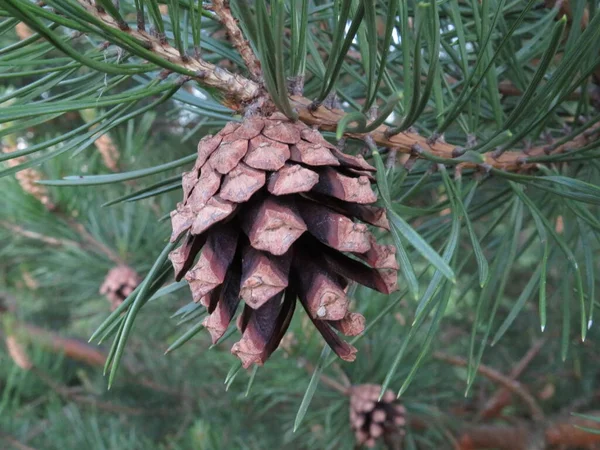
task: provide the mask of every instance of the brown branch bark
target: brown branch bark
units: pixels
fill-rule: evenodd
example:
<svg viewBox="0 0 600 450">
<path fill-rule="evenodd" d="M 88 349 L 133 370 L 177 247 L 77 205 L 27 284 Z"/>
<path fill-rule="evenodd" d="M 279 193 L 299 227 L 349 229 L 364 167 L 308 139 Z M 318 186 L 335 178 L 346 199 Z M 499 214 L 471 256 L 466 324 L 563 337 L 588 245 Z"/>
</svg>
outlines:
<svg viewBox="0 0 600 450">
<path fill-rule="evenodd" d="M 72 338 L 60 336 L 52 331 L 24 323 L 11 321 L 11 334 L 7 338 L 13 338 L 20 343 L 23 339 L 32 341 L 50 351 L 62 354 L 69 359 L 97 367 L 103 367 L 106 361 L 107 356 L 106 352 L 102 349 L 79 340 Z M 139 371 L 130 361 L 124 359 L 123 364 L 125 369 L 131 374 L 136 375 L 135 382 L 152 390 L 165 393 L 176 396 L 183 397 L 182 393 L 176 389 L 161 385 L 146 377 L 137 375 Z M 21 356 L 28 358 L 26 354 Z"/>
<path fill-rule="evenodd" d="M 66 400 L 70 400 L 75 402 L 95 408 L 114 413 L 119 413 L 131 415 L 159 415 L 166 416 L 174 414 L 178 410 L 171 408 L 158 408 L 154 409 L 140 408 L 135 408 L 121 405 L 106 401 L 100 400 L 93 396 L 79 394 L 80 389 L 69 388 L 56 382 L 45 372 L 39 368 L 34 366 L 31 370 L 40 379 L 55 392 Z"/>
<path fill-rule="evenodd" d="M 40 241 L 52 246 L 78 246 L 78 243 L 74 241 L 62 239 L 59 239 L 28 230 L 7 221 L 0 221 L 0 225 L 10 231 L 17 235 L 31 239 Z"/>
<path fill-rule="evenodd" d="M 180 67 L 187 74 L 195 74 L 196 79 L 204 85 L 210 87 L 215 88 L 227 95 L 227 105 L 235 109 L 251 102 L 258 97 L 260 89 L 259 84 L 240 75 L 234 74 L 199 58 L 190 57 L 183 59 L 178 50 L 168 44 L 164 43 L 158 38 L 144 31 L 129 28 L 125 30 L 121 29 L 117 21 L 104 11 L 100 11 L 92 4 L 84 0 L 78 0 L 79 5 L 111 28 L 125 32 L 135 39 L 144 43 L 146 47 L 160 57 Z"/>
<path fill-rule="evenodd" d="M 568 23 L 571 24 L 573 20 L 573 12 L 572 7 L 569 0 L 545 0 L 544 5 L 545 3 L 546 8 L 553 8 L 558 2 L 559 6 L 559 10 L 558 17 L 565 15 L 567 16 Z M 580 25 L 582 29 L 586 28 L 589 22 L 589 11 L 587 7 L 586 7 L 582 16 Z"/>
<path fill-rule="evenodd" d="M 17 333 L 21 333 L 24 338 L 31 340 L 54 352 L 59 352 L 64 354 L 67 358 L 82 362 L 94 366 L 103 366 L 106 360 L 106 354 L 98 348 L 83 342 L 70 338 L 65 338 L 45 329 L 28 324 L 18 323 L 13 324 L 14 329 Z"/>
<path fill-rule="evenodd" d="M 253 77 L 254 80 L 259 80 L 261 77 L 261 66 L 249 43 L 244 37 L 238 25 L 237 21 L 233 16 L 227 0 L 213 0 L 213 12 L 216 14 L 228 33 L 232 43 L 242 58 L 246 66 Z"/>
<path fill-rule="evenodd" d="M 501 426 L 488 425 L 470 428 L 464 431 L 459 440 L 457 450 L 473 450 L 486 449 L 509 450 L 541 450 L 546 447 L 529 447 L 529 442 L 531 438 L 532 432 L 526 425 L 521 425 L 512 427 L 508 426 Z"/>
<path fill-rule="evenodd" d="M 481 364 L 478 368 L 478 372 L 492 381 L 501 385 L 519 397 L 528 408 L 531 416 L 534 421 L 539 422 L 544 419 L 544 414 L 534 397 L 530 394 L 524 386 L 520 383 L 485 365 Z M 450 355 L 440 352 L 436 352 L 432 355 L 436 359 L 456 366 L 465 367 L 469 364 L 466 359 Z"/>
<path fill-rule="evenodd" d="M 543 450 L 553 448 L 571 449 L 576 448 L 590 448 L 600 443 L 600 434 L 594 434 L 579 427 L 600 431 L 600 422 L 578 417 L 561 417 L 536 427 L 529 426 L 525 421 L 514 426 L 504 426 L 494 425 L 476 426 L 465 429 L 462 433 L 456 450 L 482 450 L 486 449 L 507 450 Z M 598 416 L 599 412 L 592 411 L 585 415 Z"/>
<path fill-rule="evenodd" d="M 485 419 L 489 419 L 493 417 L 498 417 L 504 408 L 510 404 L 512 395 L 511 391 L 505 387 L 503 387 L 496 392 L 485 404 L 483 410 L 479 413 L 478 417 Z M 509 374 L 509 378 L 512 380 L 517 380 L 530 363 L 540 351 L 546 341 L 544 338 L 536 341 L 533 345 Z"/>
<path fill-rule="evenodd" d="M 108 247 L 93 237 L 86 229 L 82 224 L 77 222 L 71 218 L 64 215 L 61 215 L 64 220 L 68 223 L 71 228 L 79 234 L 82 238 L 90 247 L 95 248 L 98 252 L 102 253 L 109 259 L 113 262 L 118 265 L 126 265 L 126 263 L 118 254 Z"/>
<path fill-rule="evenodd" d="M 344 395 L 349 395 L 350 390 L 351 386 L 345 386 L 335 380 L 331 378 L 326 375 L 322 374 L 320 377 L 322 383 L 340 393 Z M 306 371 L 310 374 L 314 373 L 315 367 L 310 362 L 303 358 L 298 358 L 299 364 L 304 367 Z"/>
<path fill-rule="evenodd" d="M 4 441 L 5 442 L 9 445 L 18 450 L 35 450 L 34 448 L 24 444 L 19 441 L 15 438 L 9 435 L 2 432 L 0 432 L 0 441 Z"/>
<path fill-rule="evenodd" d="M 424 151 L 436 157 L 452 159 L 457 146 L 440 141 L 432 142 L 428 138 L 413 132 L 405 132 L 389 137 L 387 135 L 388 127 L 383 125 L 369 134 L 377 145 L 397 150 L 402 153 L 415 153 L 418 157 L 418 151 Z M 297 110 L 302 121 L 306 123 L 318 126 L 323 130 L 336 131 L 338 123 L 344 115 L 344 111 L 336 109 L 329 109 L 322 106 L 313 111 L 309 107 L 312 102 L 304 97 L 292 97 L 293 103 Z M 483 155 L 484 159 L 484 165 L 502 170 L 511 171 L 530 169 L 535 167 L 535 163 L 527 163 L 527 158 L 547 155 L 546 146 L 538 146 L 528 150 L 526 154 L 521 151 L 514 151 L 506 152 L 496 158 L 489 152 Z M 600 123 L 590 127 L 589 133 L 582 134 L 567 143 L 552 150 L 551 154 L 557 154 L 584 146 L 600 136 Z M 360 139 L 365 138 L 365 134 L 348 132 L 344 135 Z M 463 163 L 461 167 L 477 167 L 476 163 Z"/>
<path fill-rule="evenodd" d="M 195 75 L 195 79 L 202 84 L 216 89 L 225 94 L 224 104 L 234 109 L 242 109 L 265 94 L 259 84 L 238 74 L 234 74 L 199 58 L 182 58 L 177 49 L 144 31 L 130 29 L 122 30 L 117 21 L 103 11 L 99 11 L 92 5 L 83 0 L 77 0 L 80 5 L 107 25 L 122 32 L 126 32 L 143 43 L 158 56 L 181 68 L 183 73 Z M 377 145 L 396 150 L 403 153 L 413 153 L 426 152 L 434 156 L 448 159 L 453 158 L 457 147 L 439 140 L 435 142 L 415 132 L 405 132 L 389 137 L 386 132 L 388 127 L 381 126 L 369 135 Z M 317 126 L 325 130 L 334 131 L 345 112 L 341 110 L 331 109 L 321 106 L 315 110 L 310 108 L 311 100 L 300 96 L 291 96 L 291 102 L 298 111 L 300 120 L 308 124 Z M 483 167 L 493 167 L 501 170 L 514 171 L 535 168 L 535 164 L 526 162 L 528 157 L 542 156 L 547 154 L 545 145 L 531 148 L 525 153 L 519 150 L 506 152 L 496 158 L 489 152 L 484 155 Z M 594 125 L 589 133 L 580 135 L 571 141 L 552 150 L 553 154 L 560 153 L 583 146 L 600 136 L 600 125 Z M 362 139 L 366 135 L 358 133 L 345 133 L 346 136 Z M 462 163 L 462 167 L 477 167 L 478 163 Z"/>
<path fill-rule="evenodd" d="M 37 240 L 46 244 L 53 246 L 71 246 L 84 249 L 85 246 L 76 241 L 65 239 L 60 239 L 44 235 L 40 233 L 28 230 L 18 225 L 5 221 L 0 221 L 0 226 L 5 228 L 17 235 L 31 239 Z M 73 230 L 80 234 L 85 243 L 90 247 L 103 254 L 116 264 L 125 264 L 124 260 L 118 256 L 115 252 L 97 240 L 86 230 L 84 226 L 65 216 L 63 214 L 57 213 L 60 217 L 64 219 Z"/>
</svg>

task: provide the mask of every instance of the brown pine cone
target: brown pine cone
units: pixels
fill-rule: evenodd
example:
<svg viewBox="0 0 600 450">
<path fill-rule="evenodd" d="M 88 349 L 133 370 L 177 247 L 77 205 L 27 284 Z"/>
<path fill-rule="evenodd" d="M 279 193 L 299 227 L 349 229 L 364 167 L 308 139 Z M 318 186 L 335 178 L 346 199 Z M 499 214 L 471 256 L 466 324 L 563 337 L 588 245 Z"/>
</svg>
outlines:
<svg viewBox="0 0 600 450">
<path fill-rule="evenodd" d="M 109 301 L 113 311 L 130 295 L 140 282 L 140 279 L 137 273 L 131 268 L 125 265 L 120 265 L 111 269 L 107 274 L 103 283 L 100 288 L 100 294 L 105 295 Z"/>
<path fill-rule="evenodd" d="M 298 297 L 314 324 L 334 351 L 344 360 L 354 361 L 356 349 L 341 339 L 336 330 L 348 336 L 359 334 L 364 330 L 364 316 L 348 311 L 348 300 L 345 291 L 351 280 L 387 294 L 397 289 L 397 265 L 394 246 L 380 246 L 363 222 L 389 230 L 385 210 L 367 205 L 377 200 L 371 186 L 375 169 L 362 158 L 344 154 L 324 139 L 319 132 L 299 122 L 292 122 L 277 112 L 269 118 L 250 118 L 241 123 L 229 123 L 216 135 L 203 137 L 198 146 L 198 158 L 192 171 L 183 174 L 184 199 L 172 213 L 172 243 L 186 232 L 184 243 L 170 254 L 177 280 L 185 277 L 190 286 L 194 300 L 206 306 L 210 315 L 204 322 L 215 342 L 224 334 L 234 315 L 241 299 L 246 303 L 236 322 L 243 338 L 231 348 L 247 368 L 253 363 L 262 364 L 278 346 L 291 320 Z"/>
<path fill-rule="evenodd" d="M 350 424 L 355 433 L 357 444 L 373 448 L 380 437 L 390 438 L 404 435 L 405 415 L 405 407 L 396 402 L 396 396 L 391 390 L 387 390 L 382 397 L 381 401 L 377 401 L 381 391 L 381 386 L 374 384 L 363 384 L 352 387 L 350 397 Z"/>
</svg>

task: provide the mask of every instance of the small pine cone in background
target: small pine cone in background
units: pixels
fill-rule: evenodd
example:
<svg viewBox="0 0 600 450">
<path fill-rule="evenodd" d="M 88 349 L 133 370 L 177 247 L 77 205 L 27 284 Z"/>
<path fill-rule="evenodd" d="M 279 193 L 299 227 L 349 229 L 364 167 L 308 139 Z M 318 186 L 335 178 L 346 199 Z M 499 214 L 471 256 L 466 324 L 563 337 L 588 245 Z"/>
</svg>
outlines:
<svg viewBox="0 0 600 450">
<path fill-rule="evenodd" d="M 111 269 L 107 274 L 103 283 L 100 288 L 100 294 L 105 295 L 110 303 L 111 309 L 113 311 L 125 300 L 138 285 L 141 280 L 137 273 L 131 268 L 125 265 L 120 265 Z"/>
<path fill-rule="evenodd" d="M 293 123 L 277 112 L 269 118 L 253 117 L 241 123 L 228 123 L 217 135 L 204 137 L 198 145 L 198 156 L 193 170 L 183 174 L 183 200 L 172 213 L 172 243 L 186 234 L 182 245 L 170 254 L 177 281 L 186 276 L 194 301 L 202 303 L 210 314 L 203 322 L 215 342 L 222 337 L 236 313 L 241 298 L 245 303 L 236 323 L 243 337 L 231 348 L 246 368 L 253 364 L 262 364 L 278 346 L 291 320 L 298 298 L 315 326 L 333 350 L 344 360 L 353 361 L 357 350 L 338 336 L 338 332 L 350 337 L 364 331 L 364 317 L 348 310 L 347 286 L 351 280 L 387 294 L 397 289 L 397 265 L 394 246 L 379 245 L 366 224 L 390 230 L 385 210 L 369 205 L 377 200 L 371 186 L 375 169 L 361 157 L 344 154 L 323 138 L 319 132 L 300 122 Z"/>
<path fill-rule="evenodd" d="M 393 438 L 397 442 L 399 436 L 404 436 L 405 416 L 405 407 L 398 403 L 395 395 L 391 390 L 387 390 L 378 402 L 382 386 L 374 384 L 363 384 L 352 387 L 350 393 L 350 424 L 355 433 L 355 437 L 358 444 L 373 448 L 380 437 L 387 440 Z"/>
<path fill-rule="evenodd" d="M 51 200 L 46 186 L 36 183 L 43 179 L 41 172 L 33 168 L 26 168 L 16 173 L 15 177 L 23 190 L 34 197 L 44 205 L 48 210 L 52 210 L 56 207 Z M 28 161 L 25 155 L 6 160 L 7 166 L 12 168 Z M 3 153 L 10 153 L 19 150 L 17 146 L 7 145 L 3 146 L 0 144 Z"/>
</svg>

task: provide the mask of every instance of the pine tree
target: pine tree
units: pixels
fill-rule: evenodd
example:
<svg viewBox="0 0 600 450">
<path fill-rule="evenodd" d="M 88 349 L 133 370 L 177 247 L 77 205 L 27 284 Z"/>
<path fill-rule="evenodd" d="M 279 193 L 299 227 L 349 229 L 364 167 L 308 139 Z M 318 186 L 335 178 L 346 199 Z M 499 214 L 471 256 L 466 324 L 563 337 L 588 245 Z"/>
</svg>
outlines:
<svg viewBox="0 0 600 450">
<path fill-rule="evenodd" d="M 0 5 L 0 213 L 0 316 L 5 347 L 0 354 L 0 442 L 10 448 L 117 448 L 121 449 L 306 448 L 472 449 L 595 448 L 600 445 L 594 315 L 600 229 L 600 4 L 597 0 L 529 1 L 297 0 L 168 0 L 1 0 Z"/>
</svg>

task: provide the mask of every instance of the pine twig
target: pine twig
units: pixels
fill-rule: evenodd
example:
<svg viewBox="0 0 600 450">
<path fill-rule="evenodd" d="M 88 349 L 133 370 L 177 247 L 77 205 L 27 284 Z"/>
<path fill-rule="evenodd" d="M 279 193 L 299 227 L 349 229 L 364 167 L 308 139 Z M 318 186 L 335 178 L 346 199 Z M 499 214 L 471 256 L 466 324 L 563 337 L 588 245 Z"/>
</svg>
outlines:
<svg viewBox="0 0 600 450">
<path fill-rule="evenodd" d="M 0 221 L 0 226 L 5 228 L 17 235 L 27 238 L 39 241 L 52 246 L 71 246 L 79 248 L 84 248 L 80 243 L 72 240 L 55 238 L 50 236 L 43 235 L 43 234 L 25 229 L 22 227 L 11 223 L 7 221 Z M 77 232 L 88 245 L 94 248 L 116 264 L 126 264 L 114 251 L 98 241 L 81 225 L 68 218 L 65 218 L 72 229 Z"/>
<path fill-rule="evenodd" d="M 506 376 L 492 368 L 481 364 L 478 368 L 478 372 L 492 381 L 501 385 L 519 397 L 525 403 L 529 410 L 532 418 L 536 422 L 540 422 L 544 420 L 544 414 L 542 410 L 535 399 L 522 384 Z M 465 367 L 469 364 L 466 359 L 450 355 L 440 352 L 436 352 L 432 355 L 436 359 L 456 366 Z"/>
<path fill-rule="evenodd" d="M 212 11 L 216 14 L 228 33 L 234 46 L 242 58 L 245 64 L 252 76 L 254 80 L 259 80 L 261 76 L 261 66 L 249 43 L 244 37 L 238 25 L 237 21 L 233 16 L 227 0 L 213 0 L 213 4 Z"/>
<path fill-rule="evenodd" d="M 76 339 L 67 337 L 62 337 L 51 331 L 25 323 L 12 322 L 13 328 L 25 338 L 37 343 L 46 349 L 55 352 L 63 354 L 69 359 L 87 364 L 91 366 L 102 367 L 106 363 L 107 354 L 101 349 Z M 185 398 L 183 394 L 177 390 L 157 383 L 151 379 L 141 376 L 136 376 L 135 381 L 140 385 L 155 391 Z M 131 364 L 125 362 L 125 369 L 132 374 L 137 374 L 139 371 Z M 13 333 L 9 337 L 13 337 L 18 336 Z"/>
<path fill-rule="evenodd" d="M 542 450 L 553 448 L 570 449 L 575 448 L 595 448 L 600 441 L 600 434 L 591 433 L 581 428 L 591 429 L 600 431 L 600 422 L 579 417 L 561 417 L 533 427 L 524 420 L 513 426 L 493 425 L 467 427 L 462 433 L 456 450 L 481 450 L 493 448 L 500 450 Z M 585 415 L 598 416 L 598 411 L 591 411 Z"/>
<path fill-rule="evenodd" d="M 131 29 L 121 30 L 117 21 L 105 12 L 99 11 L 85 0 L 77 0 L 82 7 L 112 28 L 128 33 L 134 38 L 144 42 L 146 46 L 158 56 L 181 68 L 181 72 L 187 75 L 195 74 L 194 79 L 204 85 L 218 90 L 225 94 L 224 105 L 236 110 L 242 109 L 266 94 L 258 83 L 238 74 L 234 74 L 199 58 L 187 58 L 184 62 L 176 48 L 143 31 Z M 378 146 L 397 149 L 400 153 L 409 153 L 419 157 L 429 155 L 450 160 L 456 156 L 457 147 L 439 140 L 434 142 L 429 138 L 412 131 L 408 131 L 391 136 L 387 135 L 388 127 L 383 125 L 369 134 Z M 548 155 L 546 145 L 529 149 L 526 154 L 523 150 L 508 151 L 494 158 L 491 151 L 483 155 L 485 161 L 480 164 L 470 162 L 460 163 L 463 168 L 490 167 L 507 171 L 534 169 L 536 164 L 527 162 L 528 157 Z M 320 106 L 316 109 L 311 100 L 301 96 L 291 96 L 290 100 L 297 111 L 302 122 L 330 131 L 335 131 L 339 122 L 346 113 L 342 110 Z M 588 130 L 587 134 L 578 136 L 571 141 L 552 149 L 551 154 L 557 154 L 584 146 L 600 136 L 600 124 L 596 124 Z M 363 139 L 365 134 L 346 132 L 344 136 Z"/>
<path fill-rule="evenodd" d="M 351 386 L 346 387 L 337 381 L 323 374 L 322 374 L 320 378 L 322 383 L 344 395 L 349 395 Z M 299 358 L 298 361 L 300 365 L 304 367 L 306 371 L 311 375 L 314 371 L 315 367 L 308 361 L 303 358 Z"/>
<path fill-rule="evenodd" d="M 573 9 L 569 0 L 545 0 L 544 3 L 546 8 L 553 8 L 557 4 L 559 4 L 559 10 L 558 15 L 559 19 L 562 15 L 566 15 L 569 23 L 572 23 L 573 19 Z M 587 7 L 586 7 L 582 16 L 580 25 L 582 29 L 586 28 L 589 22 L 589 11 Z"/>
<path fill-rule="evenodd" d="M 0 226 L 4 227 L 12 232 L 17 235 L 27 238 L 40 241 L 46 244 L 53 246 L 78 246 L 77 242 L 65 239 L 59 239 L 28 230 L 24 229 L 24 228 L 6 221 L 0 221 Z"/>
<path fill-rule="evenodd" d="M 102 350 L 83 342 L 74 339 L 61 337 L 50 331 L 32 325 L 26 324 L 14 323 L 13 325 L 19 334 L 22 332 L 23 336 L 38 343 L 44 347 L 53 351 L 62 353 L 68 358 L 94 366 L 103 366 L 106 359 L 106 355 Z"/>
<path fill-rule="evenodd" d="M 227 97 L 226 102 L 227 106 L 237 109 L 257 98 L 260 90 L 259 84 L 242 76 L 228 71 L 199 58 L 189 57 L 184 61 L 176 48 L 168 44 L 161 42 L 160 38 L 143 31 L 130 28 L 122 30 L 117 20 L 104 11 L 99 11 L 92 3 L 85 0 L 76 0 L 80 5 L 106 25 L 116 30 L 128 33 L 131 37 L 144 43 L 147 48 L 158 56 L 180 67 L 185 75 L 192 75 L 202 84 L 219 90 L 225 93 Z"/>
<path fill-rule="evenodd" d="M 482 411 L 478 415 L 479 418 L 487 419 L 498 416 L 506 406 L 510 403 L 511 395 L 511 391 L 505 387 L 504 387 L 499 390 L 486 402 Z M 539 352 L 545 343 L 547 339 L 540 339 L 535 342 L 529 350 L 512 370 L 508 377 L 512 380 L 516 380 L 524 371 Z"/>
<path fill-rule="evenodd" d="M 73 391 L 73 389 L 62 385 L 53 380 L 48 374 L 38 367 L 34 366 L 31 371 L 48 386 L 60 396 L 67 400 L 71 400 L 84 405 L 88 405 L 94 408 L 100 409 L 104 411 L 116 413 L 122 413 L 130 415 L 157 415 L 166 416 L 171 415 L 177 411 L 172 408 L 159 408 L 155 409 L 139 408 L 134 408 L 120 405 L 105 401 L 100 400 L 92 396 L 85 396 Z"/>
<path fill-rule="evenodd" d="M 88 245 L 93 248 L 102 253 L 109 259 L 113 262 L 118 265 L 126 265 L 126 262 L 116 253 L 111 249 L 93 237 L 85 228 L 82 224 L 77 222 L 70 218 L 62 216 L 64 220 L 66 220 L 70 228 L 77 232 Z"/>
<path fill-rule="evenodd" d="M 18 450 L 36 450 L 34 448 L 24 444 L 19 441 L 15 438 L 9 435 L 2 432 L 0 432 L 0 441 L 3 441 L 7 443 L 14 448 Z"/>
<path fill-rule="evenodd" d="M 384 124 L 368 134 L 379 147 L 393 148 L 402 153 L 409 153 L 419 157 L 420 153 L 424 152 L 436 157 L 448 159 L 453 159 L 458 147 L 442 141 L 432 142 L 426 137 L 411 131 L 401 133 L 388 137 L 386 133 L 388 129 Z M 527 158 L 548 155 L 546 146 L 542 145 L 528 150 L 526 155 L 523 151 L 518 150 L 506 152 L 496 158 L 489 152 L 481 155 L 485 161 L 478 165 L 507 171 L 516 171 L 536 168 L 536 163 L 527 163 Z M 293 96 L 292 101 L 299 114 L 300 120 L 311 125 L 315 125 L 324 130 L 335 131 L 338 123 L 346 113 L 342 110 L 334 109 L 328 109 L 322 106 L 316 109 L 310 109 L 311 101 L 303 97 Z M 549 154 L 558 154 L 584 146 L 600 137 L 600 123 L 589 128 L 589 133 L 579 135 L 567 143 L 553 149 Z M 366 134 L 346 132 L 344 135 L 363 140 Z M 479 166 L 475 163 L 467 162 L 459 165 L 464 168 L 473 168 Z"/>
</svg>

